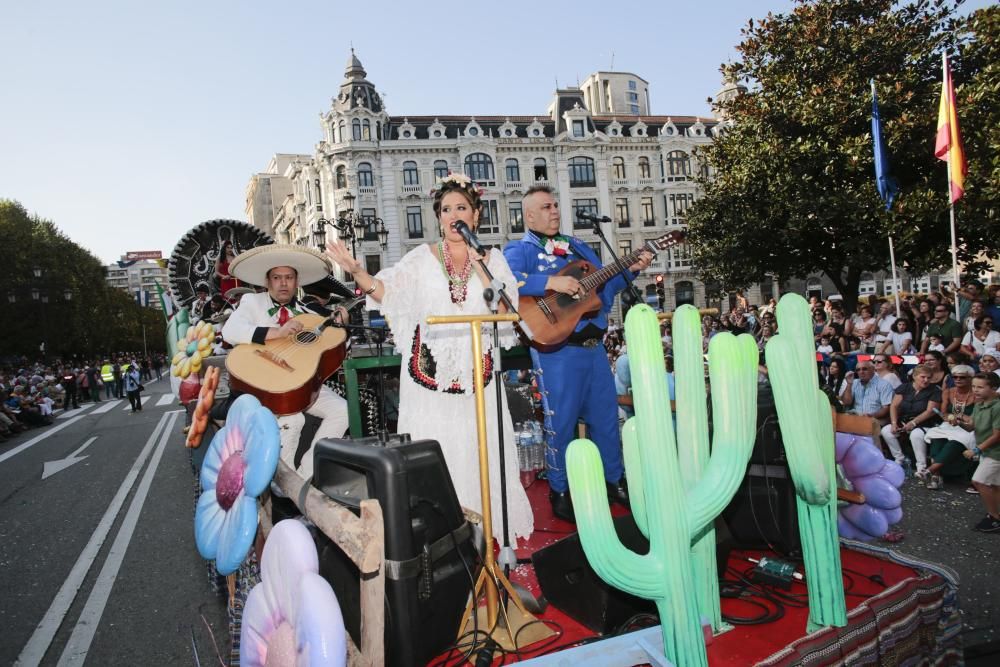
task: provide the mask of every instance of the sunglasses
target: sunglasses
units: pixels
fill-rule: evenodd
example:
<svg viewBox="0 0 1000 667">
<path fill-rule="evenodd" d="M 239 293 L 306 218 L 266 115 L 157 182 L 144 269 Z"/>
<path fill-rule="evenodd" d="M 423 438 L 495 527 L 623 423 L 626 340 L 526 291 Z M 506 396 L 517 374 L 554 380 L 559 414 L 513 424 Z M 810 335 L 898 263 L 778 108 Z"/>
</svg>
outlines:
<svg viewBox="0 0 1000 667">
<path fill-rule="evenodd" d="M 885 360 L 873 360 L 873 363 L 876 364 L 884 364 L 885 362 Z"/>
</svg>

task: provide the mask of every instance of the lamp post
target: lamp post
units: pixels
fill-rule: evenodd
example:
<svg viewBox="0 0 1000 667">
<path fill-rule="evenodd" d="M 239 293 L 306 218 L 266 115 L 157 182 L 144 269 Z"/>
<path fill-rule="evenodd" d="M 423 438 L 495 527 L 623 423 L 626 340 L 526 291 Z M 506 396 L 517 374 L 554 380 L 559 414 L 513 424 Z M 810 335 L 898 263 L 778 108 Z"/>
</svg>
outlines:
<svg viewBox="0 0 1000 667">
<path fill-rule="evenodd" d="M 43 355 L 47 353 L 48 328 L 47 323 L 47 307 L 50 302 L 51 296 L 58 293 L 57 289 L 49 283 L 42 281 L 44 270 L 36 264 L 32 269 L 32 276 L 38 283 L 29 287 L 21 293 L 29 295 L 30 301 L 40 305 L 42 339 L 38 349 Z M 7 302 L 13 307 L 18 301 L 18 294 L 20 289 L 7 293 Z M 71 288 L 64 288 L 62 292 L 63 300 L 67 302 L 71 302 L 73 295 Z"/>
<path fill-rule="evenodd" d="M 344 208 L 336 219 L 330 219 L 320 218 L 317 222 L 312 234 L 314 245 L 321 250 L 325 247 L 326 237 L 325 229 L 327 225 L 334 227 L 338 232 L 338 237 L 350 240 L 352 256 L 357 258 L 357 246 L 365 239 L 366 231 L 373 226 L 381 250 L 387 250 L 389 233 L 380 217 L 364 216 L 354 211 L 353 206 L 356 197 L 349 192 L 343 196 Z"/>
</svg>

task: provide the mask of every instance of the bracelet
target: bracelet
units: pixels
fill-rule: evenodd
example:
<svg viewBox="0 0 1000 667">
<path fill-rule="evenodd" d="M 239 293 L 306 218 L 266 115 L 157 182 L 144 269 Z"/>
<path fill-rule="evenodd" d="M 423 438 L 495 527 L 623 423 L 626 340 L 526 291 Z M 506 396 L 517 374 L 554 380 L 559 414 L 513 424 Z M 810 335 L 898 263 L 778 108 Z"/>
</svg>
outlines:
<svg viewBox="0 0 1000 667">
<path fill-rule="evenodd" d="M 378 279 L 373 277 L 372 285 L 366 290 L 364 292 L 365 295 L 371 295 L 375 292 L 377 288 L 379 283 Z"/>
</svg>

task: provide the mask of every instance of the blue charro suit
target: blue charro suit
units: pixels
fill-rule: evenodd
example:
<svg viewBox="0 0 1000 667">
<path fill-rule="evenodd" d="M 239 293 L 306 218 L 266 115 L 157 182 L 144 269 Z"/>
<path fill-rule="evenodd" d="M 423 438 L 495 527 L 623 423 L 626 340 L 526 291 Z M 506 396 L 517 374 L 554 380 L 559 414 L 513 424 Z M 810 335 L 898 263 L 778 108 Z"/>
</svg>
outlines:
<svg viewBox="0 0 1000 667">
<path fill-rule="evenodd" d="M 614 381 L 604 346 L 600 344 L 589 347 L 567 344 L 556 350 L 548 352 L 532 351 L 533 363 L 542 370 L 555 434 L 549 443 L 546 454 L 549 484 L 552 491 L 559 493 L 569 490 L 565 467 L 565 453 L 569 442 L 574 438 L 578 420 L 583 419 L 589 430 L 589 436 L 598 446 L 604 466 L 605 480 L 616 484 L 624 473 L 618 425 L 617 402 Z M 540 297 L 545 295 L 547 280 L 572 261 L 585 259 L 599 269 L 602 265 L 596 254 L 588 245 L 576 238 L 569 238 L 570 252 L 564 256 L 547 253 L 545 247 L 546 239 L 529 230 L 522 239 L 508 243 L 504 249 L 504 255 L 519 285 L 519 295 Z M 598 291 L 602 307 L 596 317 L 581 320 L 573 333 L 607 329 L 609 314 L 616 296 L 627 284 L 625 277 L 620 274 L 605 283 Z"/>
</svg>

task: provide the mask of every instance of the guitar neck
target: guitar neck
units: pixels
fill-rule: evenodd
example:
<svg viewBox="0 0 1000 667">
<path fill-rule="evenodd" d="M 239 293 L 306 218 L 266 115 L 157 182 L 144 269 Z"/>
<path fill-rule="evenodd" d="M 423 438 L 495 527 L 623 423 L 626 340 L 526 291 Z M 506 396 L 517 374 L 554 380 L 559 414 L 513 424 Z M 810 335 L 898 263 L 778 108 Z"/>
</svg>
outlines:
<svg viewBox="0 0 1000 667">
<path fill-rule="evenodd" d="M 605 266 L 596 272 L 580 280 L 580 284 L 588 291 L 596 289 L 616 275 L 621 272 L 619 266 L 626 269 L 637 261 L 641 252 L 648 250 L 656 254 L 654 249 L 651 243 L 646 242 L 643 246 L 624 257 L 621 258 L 620 263 L 611 263 Z"/>
</svg>

